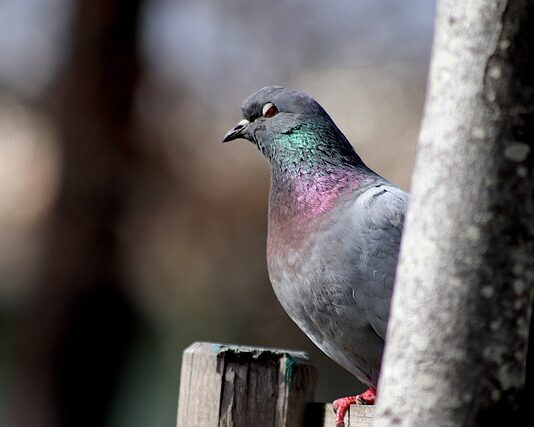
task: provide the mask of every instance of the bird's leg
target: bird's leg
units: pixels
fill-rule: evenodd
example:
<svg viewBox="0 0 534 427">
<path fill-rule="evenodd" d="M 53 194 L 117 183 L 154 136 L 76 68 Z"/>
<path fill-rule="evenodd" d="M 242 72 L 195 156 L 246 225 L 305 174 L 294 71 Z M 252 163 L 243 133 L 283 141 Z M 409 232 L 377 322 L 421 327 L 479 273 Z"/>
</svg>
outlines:
<svg viewBox="0 0 534 427">
<path fill-rule="evenodd" d="M 336 427 L 344 427 L 344 419 L 347 412 L 351 404 L 366 405 L 374 405 L 376 397 L 376 388 L 370 386 L 366 391 L 358 395 L 354 396 L 350 396 L 338 399 L 333 402 L 333 407 L 336 414 Z"/>
</svg>

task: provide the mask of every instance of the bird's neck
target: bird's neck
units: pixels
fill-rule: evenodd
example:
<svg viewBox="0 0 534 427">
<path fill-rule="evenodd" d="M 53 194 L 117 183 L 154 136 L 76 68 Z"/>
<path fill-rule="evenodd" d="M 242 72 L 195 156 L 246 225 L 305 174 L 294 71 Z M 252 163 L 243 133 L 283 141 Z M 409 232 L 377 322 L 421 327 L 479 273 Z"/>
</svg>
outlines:
<svg viewBox="0 0 534 427">
<path fill-rule="evenodd" d="M 286 221 L 292 218 L 299 220 L 311 220 L 332 209 L 336 201 L 345 191 L 360 187 L 366 180 L 363 169 L 331 168 L 327 174 L 313 172 L 296 174 L 289 171 L 273 170 L 271 180 L 270 204 L 271 214 L 275 220 Z"/>
<path fill-rule="evenodd" d="M 270 151 L 266 153 L 271 162 L 271 203 L 274 215 L 281 218 L 296 216 L 300 218 L 314 218 L 332 208 L 335 201 L 345 189 L 359 185 L 362 180 L 370 171 L 363 163 L 341 131 L 332 123 L 303 123 L 289 132 L 279 134 L 268 146 Z"/>
<path fill-rule="evenodd" d="M 297 178 L 301 176 L 317 175 L 321 176 L 342 170 L 350 171 L 365 166 L 362 161 L 344 135 L 331 121 L 324 120 L 316 123 L 303 122 L 286 132 L 279 134 L 267 144 L 258 144 L 259 147 L 269 159 L 272 168 L 273 178 L 283 177 Z"/>
<path fill-rule="evenodd" d="M 278 251 L 295 250 L 302 246 L 313 234 L 322 218 L 326 217 L 340 202 L 343 196 L 367 184 L 370 179 L 361 168 L 331 168 L 327 174 L 313 172 L 296 174 L 292 171 L 272 170 L 271 187 L 269 205 L 269 227 L 268 250 L 269 254 Z"/>
<path fill-rule="evenodd" d="M 295 247 L 311 233 L 317 220 L 333 209 L 342 195 L 365 184 L 371 172 L 363 163 L 343 134 L 332 124 L 322 125 L 304 123 L 289 132 L 281 134 L 269 144 L 265 153 L 269 158 L 271 165 L 271 186 L 269 206 L 269 247 L 282 245 Z"/>
</svg>

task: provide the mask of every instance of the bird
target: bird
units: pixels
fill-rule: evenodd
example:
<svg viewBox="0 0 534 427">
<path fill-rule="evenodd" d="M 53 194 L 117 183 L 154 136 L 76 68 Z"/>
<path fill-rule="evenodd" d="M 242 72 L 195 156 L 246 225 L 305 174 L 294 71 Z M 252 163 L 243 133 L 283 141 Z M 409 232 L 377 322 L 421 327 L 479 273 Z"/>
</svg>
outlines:
<svg viewBox="0 0 534 427">
<path fill-rule="evenodd" d="M 318 348 L 369 388 L 363 393 L 334 400 L 336 427 L 343 427 L 345 415 L 351 404 L 374 404 L 384 345 L 404 220 L 409 200 L 408 193 L 369 168 L 362 160 L 346 137 L 319 103 L 305 93 L 282 86 L 268 86 L 257 91 L 243 101 L 241 109 L 243 119 L 225 134 L 223 143 L 242 138 L 252 142 L 269 161 L 271 169 L 268 219 L 267 262 L 269 278 L 277 298 L 290 317 Z"/>
</svg>

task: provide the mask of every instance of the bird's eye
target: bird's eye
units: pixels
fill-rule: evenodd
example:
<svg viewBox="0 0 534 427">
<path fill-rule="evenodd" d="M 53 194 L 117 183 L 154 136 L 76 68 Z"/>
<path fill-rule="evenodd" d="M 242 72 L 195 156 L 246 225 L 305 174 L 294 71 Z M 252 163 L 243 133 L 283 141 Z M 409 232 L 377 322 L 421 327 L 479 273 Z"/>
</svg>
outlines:
<svg viewBox="0 0 534 427">
<path fill-rule="evenodd" d="M 265 104 L 262 109 L 262 115 L 267 118 L 269 118 L 275 116 L 278 112 L 278 110 L 276 106 L 272 103 L 269 102 Z"/>
</svg>

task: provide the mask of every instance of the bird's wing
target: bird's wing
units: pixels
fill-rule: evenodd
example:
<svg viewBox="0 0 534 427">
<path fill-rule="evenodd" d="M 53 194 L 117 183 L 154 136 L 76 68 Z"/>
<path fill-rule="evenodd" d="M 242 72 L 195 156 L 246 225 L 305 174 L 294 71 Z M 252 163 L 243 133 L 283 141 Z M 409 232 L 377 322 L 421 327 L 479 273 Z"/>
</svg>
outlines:
<svg viewBox="0 0 534 427">
<path fill-rule="evenodd" d="M 345 292 L 351 293 L 347 296 L 358 308 L 360 322 L 362 312 L 374 331 L 384 340 L 386 329 L 403 225 L 408 202 L 408 194 L 392 184 L 386 182 L 374 185 L 361 193 L 353 203 L 349 211 L 351 228 L 354 234 L 346 248 L 352 252 L 352 263 Z"/>
</svg>

